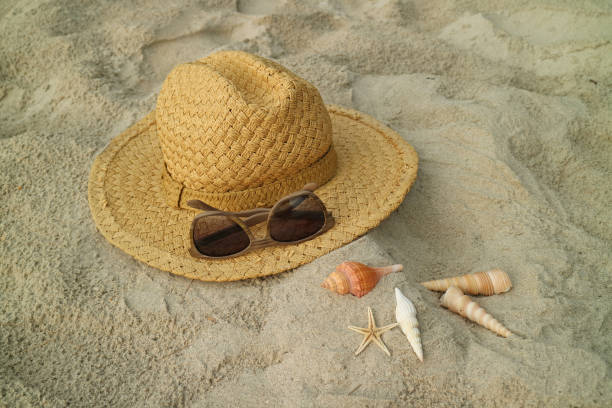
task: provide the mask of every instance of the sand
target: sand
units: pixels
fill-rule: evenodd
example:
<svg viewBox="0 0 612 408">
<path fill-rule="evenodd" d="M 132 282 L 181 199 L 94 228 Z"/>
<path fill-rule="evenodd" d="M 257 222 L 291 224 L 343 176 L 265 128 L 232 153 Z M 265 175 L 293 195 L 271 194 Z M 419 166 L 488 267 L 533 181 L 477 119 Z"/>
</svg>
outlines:
<svg viewBox="0 0 612 408">
<path fill-rule="evenodd" d="M 220 1 L 73 2 L 60 0 L 1 1 L 0 9 L 0 406 L 190 406 L 384 407 L 401 406 L 610 406 L 612 402 L 612 92 L 612 8 L 607 1 L 396 1 Z M 317 86 L 326 102 L 358 109 L 389 125 L 417 149 L 421 159 L 417 182 L 397 211 L 368 235 L 303 267 L 273 277 L 225 284 L 192 281 L 147 267 L 109 244 L 97 231 L 89 213 L 86 191 L 90 165 L 111 139 L 153 108 L 164 77 L 176 63 L 200 58 L 217 49 L 242 49 L 277 60 Z M 516 335 L 506 340 L 440 307 L 439 295 L 419 286 L 420 281 L 492 268 L 506 269 L 515 286 L 509 293 L 476 300 Z M 370 305 L 379 326 L 394 322 L 394 286 L 415 302 L 421 327 L 425 361 L 419 362 L 399 328 L 382 335 L 393 356 L 387 357 L 373 344 L 357 357 L 352 354 L 361 340 L 347 325 L 365 326 Z M 403 263 L 404 271 L 388 276 L 366 297 L 336 296 L 318 285 L 344 259 L 376 265 Z"/>
</svg>

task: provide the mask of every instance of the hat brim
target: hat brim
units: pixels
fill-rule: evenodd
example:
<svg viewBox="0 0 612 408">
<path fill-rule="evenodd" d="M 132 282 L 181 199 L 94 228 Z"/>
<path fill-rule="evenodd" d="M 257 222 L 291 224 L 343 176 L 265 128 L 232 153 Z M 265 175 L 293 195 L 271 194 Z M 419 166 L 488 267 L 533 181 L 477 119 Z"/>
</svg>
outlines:
<svg viewBox="0 0 612 408">
<path fill-rule="evenodd" d="M 348 243 L 375 227 L 400 205 L 417 176 L 418 157 L 414 149 L 395 132 L 369 116 L 353 110 L 328 105 L 333 131 L 333 142 L 338 158 L 336 176 L 315 191 L 335 218 L 335 227 L 314 239 L 295 245 L 262 248 L 237 257 L 215 260 L 193 258 L 189 253 L 190 244 L 189 231 L 195 212 L 188 210 L 171 208 L 166 203 L 161 180 L 164 164 L 156 132 L 155 113 L 151 113 L 112 140 L 106 148 L 96 159 L 91 170 L 88 189 L 89 204 L 94 221 L 102 234 L 115 246 L 143 262 L 161 270 L 203 281 L 231 281 L 271 275 L 295 268 Z"/>
</svg>

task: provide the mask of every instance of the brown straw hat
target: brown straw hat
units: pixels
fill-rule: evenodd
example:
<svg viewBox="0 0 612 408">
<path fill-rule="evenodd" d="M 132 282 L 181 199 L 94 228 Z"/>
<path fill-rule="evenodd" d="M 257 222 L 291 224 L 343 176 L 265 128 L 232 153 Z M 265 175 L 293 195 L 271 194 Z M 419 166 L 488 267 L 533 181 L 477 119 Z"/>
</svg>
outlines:
<svg viewBox="0 0 612 408">
<path fill-rule="evenodd" d="M 156 268 L 186 277 L 208 281 L 230 281 L 275 274 L 297 267 L 350 242 L 375 227 L 400 204 L 416 178 L 418 158 L 413 148 L 396 133 L 367 115 L 351 110 L 324 104 L 316 88 L 277 63 L 244 52 L 222 51 L 197 61 L 178 65 L 167 77 L 157 100 L 156 109 L 114 139 L 96 159 L 90 173 L 88 195 L 91 212 L 98 229 L 114 245 L 138 259 Z M 335 227 L 315 238 L 299 244 L 258 249 L 241 256 L 222 259 L 197 259 L 190 256 L 190 225 L 197 212 L 186 205 L 188 200 L 197 199 L 222 210 L 235 211 L 271 205 L 280 198 L 299 189 L 309 182 L 319 183 L 317 194 L 335 219 Z"/>
</svg>

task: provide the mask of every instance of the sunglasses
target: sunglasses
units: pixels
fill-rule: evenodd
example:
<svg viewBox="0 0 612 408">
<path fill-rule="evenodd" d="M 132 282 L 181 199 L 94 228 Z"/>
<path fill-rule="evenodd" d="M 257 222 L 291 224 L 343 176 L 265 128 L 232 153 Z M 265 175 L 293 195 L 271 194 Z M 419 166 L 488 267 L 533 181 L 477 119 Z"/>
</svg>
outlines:
<svg viewBox="0 0 612 408">
<path fill-rule="evenodd" d="M 282 198 L 270 208 L 259 208 L 238 212 L 228 212 L 219 210 L 208 205 L 199 200 L 191 200 L 187 203 L 190 207 L 206 211 L 197 215 L 193 220 L 190 231 L 191 242 L 190 255 L 199 258 L 227 258 L 244 254 L 252 250 L 275 245 L 286 245 L 295 244 L 312 239 L 330 229 L 335 224 L 332 214 L 327 211 L 322 201 L 313 192 L 318 186 L 314 183 L 309 183 L 300 190 Z M 266 236 L 262 239 L 256 240 L 250 228 L 266 220 Z"/>
</svg>

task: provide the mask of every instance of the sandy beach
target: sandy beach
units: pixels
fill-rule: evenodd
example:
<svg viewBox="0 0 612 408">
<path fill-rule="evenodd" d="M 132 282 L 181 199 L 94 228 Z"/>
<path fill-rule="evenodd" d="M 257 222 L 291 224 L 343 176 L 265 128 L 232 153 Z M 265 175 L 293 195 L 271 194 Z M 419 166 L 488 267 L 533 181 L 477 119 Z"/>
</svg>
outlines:
<svg viewBox="0 0 612 408">
<path fill-rule="evenodd" d="M 612 7 L 606 0 L 511 1 L 203 0 L 76 2 L 62 0 L 0 1 L 0 406 L 40 407 L 89 406 L 148 407 L 343 407 L 470 406 L 479 407 L 603 407 L 612 405 Z M 325 102 L 366 112 L 399 133 L 419 154 L 419 176 L 402 204 L 381 225 L 350 244 L 291 271 L 266 278 L 227 283 L 193 281 L 146 266 L 110 244 L 96 229 L 87 202 L 88 173 L 96 156 L 120 133 L 152 110 L 165 77 L 177 63 L 195 60 L 224 49 L 243 50 L 277 61 L 316 86 Z M 505 339 L 441 307 L 439 294 L 425 289 L 419 282 L 494 268 L 506 270 L 514 285 L 508 294 L 474 298 L 515 335 Z M 369 306 L 379 326 L 395 322 L 395 286 L 417 306 L 425 360 L 420 363 L 399 327 L 383 334 L 391 358 L 373 344 L 354 357 L 361 338 L 346 326 L 366 326 Z M 345 259 L 377 266 L 402 263 L 405 270 L 384 277 L 372 292 L 361 298 L 337 295 L 319 287 L 324 278 Z"/>
</svg>

